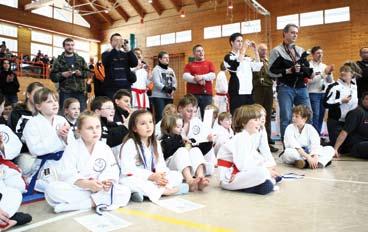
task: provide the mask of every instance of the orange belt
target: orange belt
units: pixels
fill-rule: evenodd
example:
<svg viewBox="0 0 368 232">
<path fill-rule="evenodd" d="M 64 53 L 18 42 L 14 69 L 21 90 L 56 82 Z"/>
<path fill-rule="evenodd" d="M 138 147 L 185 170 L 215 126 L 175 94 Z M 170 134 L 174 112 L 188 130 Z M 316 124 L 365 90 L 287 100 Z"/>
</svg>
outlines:
<svg viewBox="0 0 368 232">
<path fill-rule="evenodd" d="M 130 89 L 136 93 L 136 97 L 138 105 L 138 109 L 146 108 L 146 98 L 147 97 L 143 96 L 143 108 L 141 105 L 140 98 L 140 94 L 144 94 L 148 91 L 146 89 L 142 89 L 132 88 Z"/>
<path fill-rule="evenodd" d="M 218 159 L 218 161 L 217 165 L 223 167 L 229 168 L 233 167 L 233 171 L 232 174 L 234 174 L 234 175 L 238 173 L 239 171 L 237 167 L 236 167 L 234 163 L 226 160 Z"/>
</svg>

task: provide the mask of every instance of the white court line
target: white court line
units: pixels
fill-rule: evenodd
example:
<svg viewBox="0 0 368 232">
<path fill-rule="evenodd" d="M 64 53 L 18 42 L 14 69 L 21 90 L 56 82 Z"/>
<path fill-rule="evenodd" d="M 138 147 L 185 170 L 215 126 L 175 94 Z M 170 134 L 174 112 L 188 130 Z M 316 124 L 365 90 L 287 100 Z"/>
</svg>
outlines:
<svg viewBox="0 0 368 232">
<path fill-rule="evenodd" d="M 10 229 L 9 232 L 20 232 L 36 228 L 37 227 L 50 223 L 61 220 L 62 219 L 72 216 L 77 215 L 81 213 L 89 211 L 90 210 L 79 210 L 81 211 L 77 211 L 65 214 L 58 216 L 42 221 L 38 222 L 25 226 L 15 229 Z"/>
<path fill-rule="evenodd" d="M 348 180 L 332 179 L 326 178 L 322 178 L 312 177 L 304 176 L 304 179 L 308 179 L 319 180 L 324 181 L 339 182 L 352 183 L 357 184 L 361 184 L 368 185 L 368 182 L 356 181 Z"/>
</svg>

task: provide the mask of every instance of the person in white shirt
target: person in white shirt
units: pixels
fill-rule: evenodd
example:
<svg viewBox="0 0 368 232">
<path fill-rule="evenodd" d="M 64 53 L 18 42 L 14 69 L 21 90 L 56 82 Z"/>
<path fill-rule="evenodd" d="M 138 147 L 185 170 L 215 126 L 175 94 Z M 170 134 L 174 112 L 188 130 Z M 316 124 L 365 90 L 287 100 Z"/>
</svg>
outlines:
<svg viewBox="0 0 368 232">
<path fill-rule="evenodd" d="M 322 126 L 324 115 L 325 109 L 323 103 L 324 94 L 326 89 L 329 84 L 333 82 L 333 77 L 332 73 L 334 69 L 334 65 L 327 65 L 322 62 L 323 55 L 323 51 L 320 46 L 316 46 L 311 49 L 312 58 L 309 62 L 310 66 L 313 70 L 312 78 L 308 80 L 307 86 L 309 94 L 310 101 L 312 109 L 313 115 L 312 119 L 313 123 L 312 123 L 318 133 L 321 133 Z"/>
<path fill-rule="evenodd" d="M 307 123 L 312 114 L 310 110 L 307 106 L 299 105 L 295 107 L 294 106 L 292 119 L 293 123 L 286 128 L 284 138 L 285 150 L 281 157 L 282 161 L 287 164 L 291 164 L 298 168 L 312 168 L 312 169 L 325 167 L 331 164 L 335 152 L 333 147 L 329 146 L 324 147 L 320 145 L 320 137 L 318 133 L 315 128 L 311 125 Z"/>
<path fill-rule="evenodd" d="M 229 105 L 227 93 L 228 93 L 228 81 L 225 73 L 226 69 L 223 62 L 222 62 L 220 66 L 220 70 L 217 75 L 216 80 L 215 91 L 216 89 L 216 94 L 213 98 L 213 100 L 214 104 L 218 107 L 219 111 L 219 113 L 226 112 L 229 110 Z"/>
<path fill-rule="evenodd" d="M 97 214 L 104 210 L 112 210 L 126 205 L 129 201 L 131 193 L 129 188 L 118 183 L 120 173 L 119 166 L 110 148 L 104 142 L 100 141 L 101 135 L 101 123 L 99 117 L 93 112 L 88 111 L 81 114 L 77 122 L 77 128 L 80 138 L 68 144 L 60 161 L 60 171 L 58 181 L 53 182 L 48 185 L 45 192 L 45 197 L 48 203 L 53 207 L 56 213 L 67 211 L 87 209 L 95 207 Z"/>
<path fill-rule="evenodd" d="M 215 135 L 214 146 L 214 150 L 216 156 L 221 147 L 222 146 L 234 136 L 234 133 L 231 127 L 232 122 L 232 118 L 230 113 L 228 112 L 223 112 L 219 114 L 217 122 L 219 124 L 215 126 L 213 130 Z"/>
</svg>

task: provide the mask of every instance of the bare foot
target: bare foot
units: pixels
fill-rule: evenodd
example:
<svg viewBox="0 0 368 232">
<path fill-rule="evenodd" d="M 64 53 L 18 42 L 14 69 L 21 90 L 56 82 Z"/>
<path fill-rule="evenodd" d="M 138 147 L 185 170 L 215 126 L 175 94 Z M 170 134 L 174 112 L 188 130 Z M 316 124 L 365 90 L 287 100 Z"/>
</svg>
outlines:
<svg viewBox="0 0 368 232">
<path fill-rule="evenodd" d="M 194 192 L 198 190 L 198 184 L 200 180 L 197 178 L 193 178 L 192 180 L 188 181 L 187 182 L 188 186 L 189 184 L 189 190 L 190 192 Z"/>
<path fill-rule="evenodd" d="M 198 183 L 198 189 L 201 191 L 209 185 L 209 179 L 205 177 L 201 177 Z"/>
<path fill-rule="evenodd" d="M 179 188 L 175 187 L 171 188 L 165 187 L 165 191 L 164 191 L 163 195 L 167 195 L 168 196 L 176 194 L 179 190 Z"/>
<path fill-rule="evenodd" d="M 9 223 L 6 227 L 1 229 L 0 231 L 4 231 L 12 227 L 18 223 L 14 220 L 9 220 Z"/>
</svg>

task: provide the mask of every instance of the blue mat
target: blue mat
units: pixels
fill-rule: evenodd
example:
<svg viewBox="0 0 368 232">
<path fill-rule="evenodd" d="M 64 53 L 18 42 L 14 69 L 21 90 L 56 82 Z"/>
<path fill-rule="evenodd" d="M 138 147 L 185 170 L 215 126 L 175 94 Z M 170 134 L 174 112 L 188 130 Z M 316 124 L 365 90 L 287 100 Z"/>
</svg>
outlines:
<svg viewBox="0 0 368 232">
<path fill-rule="evenodd" d="M 23 199 L 22 204 L 32 203 L 32 202 L 44 200 L 44 194 L 42 193 L 38 193 L 36 192 L 31 195 L 27 195 L 23 194 Z"/>
</svg>

